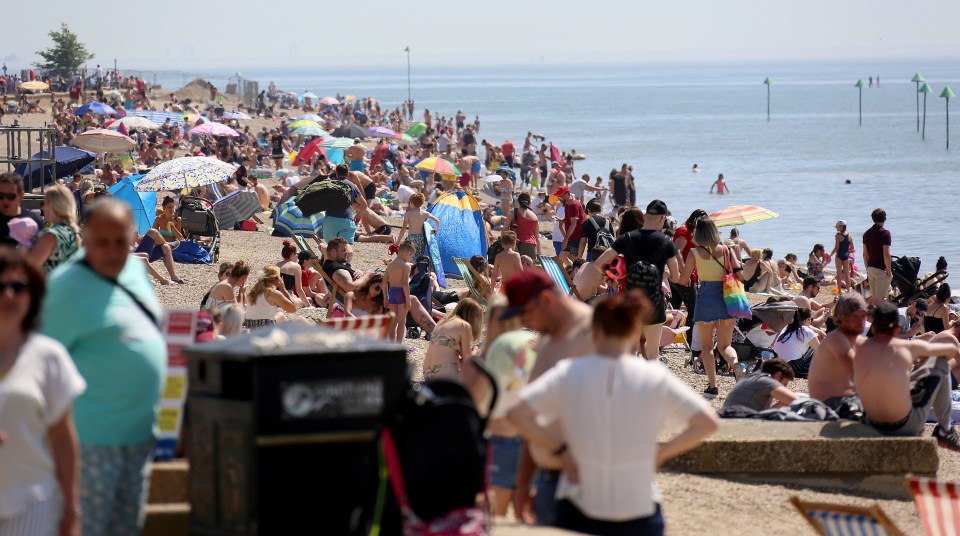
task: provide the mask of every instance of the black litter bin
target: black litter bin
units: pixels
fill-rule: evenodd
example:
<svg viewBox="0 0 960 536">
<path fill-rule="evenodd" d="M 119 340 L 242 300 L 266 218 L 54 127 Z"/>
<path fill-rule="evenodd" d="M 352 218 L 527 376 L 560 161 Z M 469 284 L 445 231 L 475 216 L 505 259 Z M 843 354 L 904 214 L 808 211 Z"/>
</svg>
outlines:
<svg viewBox="0 0 960 536">
<path fill-rule="evenodd" d="M 186 350 L 189 365 L 188 426 L 189 489 L 191 505 L 191 533 L 205 535 L 351 534 L 363 532 L 376 498 L 378 462 L 375 438 L 383 413 L 392 410 L 408 385 L 406 353 L 402 346 L 309 325 L 289 324 L 223 340 L 197 345 Z"/>
</svg>

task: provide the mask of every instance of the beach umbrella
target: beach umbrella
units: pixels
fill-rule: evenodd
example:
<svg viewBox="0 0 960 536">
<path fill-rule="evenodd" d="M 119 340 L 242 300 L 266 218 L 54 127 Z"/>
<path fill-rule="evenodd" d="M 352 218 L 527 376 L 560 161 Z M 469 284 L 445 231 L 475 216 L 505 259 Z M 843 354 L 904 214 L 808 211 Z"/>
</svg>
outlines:
<svg viewBox="0 0 960 536">
<path fill-rule="evenodd" d="M 221 123 L 207 122 L 209 123 L 204 123 L 190 130 L 187 134 L 194 135 L 203 135 L 220 136 L 237 137 L 240 135 L 235 130 Z"/>
<path fill-rule="evenodd" d="M 251 116 L 242 112 L 227 112 L 223 114 L 223 117 L 227 119 L 238 120 L 252 120 Z"/>
<path fill-rule="evenodd" d="M 320 99 L 319 103 L 325 105 L 339 105 L 340 101 L 334 97 L 325 97 L 321 99 Z"/>
<path fill-rule="evenodd" d="M 493 184 L 501 182 L 504 179 L 499 175 L 494 174 L 483 178 L 480 182 L 488 184 Z"/>
<path fill-rule="evenodd" d="M 232 229 L 236 223 L 244 221 L 264 210 L 258 196 L 255 192 L 247 190 L 237 190 L 222 197 L 212 204 L 212 209 L 217 218 L 218 226 L 222 229 Z"/>
<path fill-rule="evenodd" d="M 329 149 L 345 149 L 350 147 L 354 145 L 353 139 L 349 138 L 333 137 L 326 139 L 322 142 L 322 146 Z"/>
<path fill-rule="evenodd" d="M 157 165 L 149 172 L 137 186 L 137 191 L 176 191 L 186 188 L 193 188 L 227 180 L 236 170 L 238 166 L 209 157 L 180 157 Z"/>
<path fill-rule="evenodd" d="M 298 166 L 304 163 L 310 162 L 317 153 L 323 154 L 326 158 L 327 154 L 326 149 L 322 146 L 323 140 L 322 138 L 318 138 L 311 141 L 304 146 L 297 155 L 293 162 L 293 165 Z"/>
<path fill-rule="evenodd" d="M 922 135 L 922 139 L 926 140 L 925 139 L 925 124 L 926 112 L 927 94 L 933 93 L 933 89 L 926 83 L 923 83 L 920 87 L 919 92 L 923 94 L 923 113 L 922 130 L 921 128 Z"/>
<path fill-rule="evenodd" d="M 406 133 L 412 137 L 417 138 L 421 136 L 427 129 L 427 125 L 421 122 L 417 122 L 410 126 Z"/>
<path fill-rule="evenodd" d="M 448 177 L 459 177 L 463 174 L 456 168 L 454 164 L 441 158 L 435 157 L 430 157 L 422 160 L 415 165 L 416 169 L 440 174 L 440 175 Z"/>
<path fill-rule="evenodd" d="M 919 104 L 920 84 L 925 83 L 925 79 L 921 73 L 917 72 L 910 80 L 915 83 L 917 92 L 916 97 L 917 130 L 919 132 L 920 130 L 920 102 Z"/>
<path fill-rule="evenodd" d="M 296 119 L 295 121 L 311 121 L 319 123 L 323 120 L 319 115 L 315 114 L 304 114 Z"/>
<path fill-rule="evenodd" d="M 381 126 L 375 126 L 368 129 L 369 131 L 369 135 L 375 137 L 390 138 L 394 138 L 397 134 L 396 132 L 388 128 Z"/>
<path fill-rule="evenodd" d="M 766 77 L 763 83 L 767 89 L 767 116 L 768 122 L 770 119 L 770 86 L 772 85 L 772 81 L 770 77 Z"/>
<path fill-rule="evenodd" d="M 321 230 L 324 218 L 324 213 L 320 212 L 309 216 L 305 216 L 297 205 L 294 198 L 292 198 L 274 208 L 273 213 L 273 224 L 274 228 L 285 232 L 290 236 L 316 236 Z"/>
<path fill-rule="evenodd" d="M 206 123 L 213 122 L 207 117 L 199 114 L 191 113 L 186 113 L 179 116 L 178 115 L 178 119 L 185 121 L 188 123 L 193 124 L 200 120 Z"/>
<path fill-rule="evenodd" d="M 353 138 L 363 138 L 370 137 L 370 134 L 364 128 L 354 124 L 339 127 L 332 132 L 333 135 L 338 137 Z"/>
<path fill-rule="evenodd" d="M 406 133 L 396 133 L 393 137 L 393 139 L 400 141 L 409 142 L 414 142 L 415 140 L 413 137 Z"/>
<path fill-rule="evenodd" d="M 862 89 L 867 85 L 860 78 L 855 85 L 859 91 L 859 125 L 862 126 Z"/>
<path fill-rule="evenodd" d="M 159 129 L 159 125 L 153 121 L 144 117 L 136 116 L 128 116 L 111 121 L 104 126 L 112 130 L 117 130 L 122 124 L 126 129 L 151 130 Z"/>
<path fill-rule="evenodd" d="M 293 129 L 302 128 L 300 127 L 310 126 L 318 128 L 322 128 L 320 124 L 314 121 L 300 119 L 288 124 L 288 128 Z"/>
<path fill-rule="evenodd" d="M 24 190 L 28 192 L 41 185 L 41 177 L 45 185 L 57 178 L 69 176 L 94 161 L 96 157 L 95 153 L 77 148 L 65 146 L 54 147 L 56 164 L 55 169 L 55 176 L 50 164 L 30 163 L 21 164 L 15 167 L 15 172 L 24 178 Z M 30 159 L 42 159 L 49 158 L 49 152 L 45 150 L 32 155 Z"/>
<path fill-rule="evenodd" d="M 127 151 L 135 148 L 137 144 L 133 139 L 117 131 L 106 129 L 97 129 L 83 132 L 77 135 L 73 141 L 74 146 L 101 154 L 106 153 L 114 153 Z"/>
<path fill-rule="evenodd" d="M 949 149 L 949 100 L 956 97 L 956 95 L 949 86 L 946 86 L 940 95 L 940 98 L 944 98 L 946 103 L 946 148 Z"/>
<path fill-rule="evenodd" d="M 709 215 L 710 219 L 719 227 L 728 226 L 735 226 L 778 217 L 779 214 L 764 208 L 753 205 L 735 205 L 723 209 Z"/>
<path fill-rule="evenodd" d="M 330 135 L 326 131 L 318 127 L 314 126 L 303 126 L 293 130 L 292 133 L 296 135 L 306 136 L 321 137 L 327 137 Z"/>
<path fill-rule="evenodd" d="M 156 201 L 157 193 L 153 191 L 147 192 L 136 192 L 136 186 L 146 175 L 140 174 L 125 178 L 111 187 L 108 191 L 113 197 L 126 203 L 131 207 L 138 234 L 144 235 L 153 225 L 156 214 Z"/>
<path fill-rule="evenodd" d="M 349 101 L 351 101 L 356 100 L 356 96 L 351 94 L 347 94 L 349 95 L 344 96 L 344 100 Z"/>
<path fill-rule="evenodd" d="M 118 90 L 114 89 L 109 91 L 105 93 L 105 97 L 108 97 L 114 102 L 120 101 L 123 97 L 123 95 Z"/>
<path fill-rule="evenodd" d="M 98 102 L 91 102 L 77 108 L 74 112 L 75 115 L 83 115 L 89 112 L 91 112 L 96 115 L 116 115 L 117 113 L 115 109 L 108 105 Z"/>
<path fill-rule="evenodd" d="M 19 87 L 23 90 L 36 91 L 40 91 L 44 90 L 49 89 L 49 84 L 39 81 L 34 80 L 21 83 Z"/>
<path fill-rule="evenodd" d="M 318 96 L 310 92 L 306 92 L 301 96 L 305 99 L 310 99 L 315 100 L 319 98 Z"/>
</svg>

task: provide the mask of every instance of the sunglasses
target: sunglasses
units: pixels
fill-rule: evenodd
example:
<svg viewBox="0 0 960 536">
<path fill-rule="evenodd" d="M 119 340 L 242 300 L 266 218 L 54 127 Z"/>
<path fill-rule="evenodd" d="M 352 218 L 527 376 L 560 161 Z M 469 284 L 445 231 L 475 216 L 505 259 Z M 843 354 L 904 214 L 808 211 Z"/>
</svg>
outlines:
<svg viewBox="0 0 960 536">
<path fill-rule="evenodd" d="M 3 200 L 12 201 L 18 198 L 20 194 L 12 193 L 0 193 L 0 200 Z"/>
<path fill-rule="evenodd" d="M 29 284 L 23 282 L 16 281 L 12 282 L 0 282 L 0 295 L 5 294 L 8 289 L 12 290 L 13 294 L 21 294 L 26 292 L 29 288 Z"/>
</svg>

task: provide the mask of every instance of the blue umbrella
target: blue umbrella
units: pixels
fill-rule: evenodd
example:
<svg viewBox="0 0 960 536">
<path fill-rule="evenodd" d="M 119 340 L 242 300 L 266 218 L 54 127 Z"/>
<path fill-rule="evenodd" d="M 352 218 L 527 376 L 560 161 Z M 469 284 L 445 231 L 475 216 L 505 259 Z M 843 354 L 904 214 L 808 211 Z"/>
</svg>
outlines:
<svg viewBox="0 0 960 536">
<path fill-rule="evenodd" d="M 97 115 L 116 115 L 117 111 L 109 105 L 97 102 L 91 102 L 78 108 L 73 112 L 77 115 L 83 115 L 90 112 Z"/>
<path fill-rule="evenodd" d="M 156 213 L 156 192 L 136 192 L 136 185 L 144 178 L 144 173 L 125 178 L 110 188 L 108 192 L 117 199 L 126 203 L 131 206 L 138 234 L 143 235 L 153 226 Z"/>
<path fill-rule="evenodd" d="M 56 173 L 55 177 L 50 164 L 29 163 L 21 164 L 15 168 L 16 172 L 24 178 L 25 188 L 28 192 L 41 185 L 41 177 L 43 184 L 49 184 L 55 179 L 70 176 L 95 160 L 96 155 L 91 152 L 67 146 L 56 146 L 55 150 L 56 162 Z M 31 159 L 49 158 L 49 151 L 42 151 L 31 156 Z"/>
<path fill-rule="evenodd" d="M 295 197 L 276 207 L 273 212 L 274 228 L 279 230 L 285 233 L 289 236 L 299 235 L 300 236 L 315 236 L 320 232 L 324 218 L 323 213 L 318 213 L 308 217 L 304 216 L 302 212 L 295 202 Z"/>
</svg>

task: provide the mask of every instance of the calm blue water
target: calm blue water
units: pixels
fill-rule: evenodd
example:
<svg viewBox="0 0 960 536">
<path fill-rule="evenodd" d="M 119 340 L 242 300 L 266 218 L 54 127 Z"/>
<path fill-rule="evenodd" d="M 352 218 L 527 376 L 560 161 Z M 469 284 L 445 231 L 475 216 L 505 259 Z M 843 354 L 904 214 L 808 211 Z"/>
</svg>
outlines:
<svg viewBox="0 0 960 536">
<path fill-rule="evenodd" d="M 424 107 L 448 117 L 462 109 L 469 117 L 479 114 L 482 124 L 480 136 L 499 143 L 508 138 L 520 143 L 528 130 L 543 134 L 565 151 L 574 148 L 589 157 L 576 165 L 577 172 L 604 176 L 624 162 L 634 165 L 639 202 L 661 197 L 681 221 L 697 206 L 712 212 L 732 204 L 756 204 L 780 213 L 781 217 L 741 227 L 742 236 L 753 247 L 772 247 L 777 258 L 790 251 L 804 258 L 817 241 L 832 249 L 835 220 L 846 219 L 856 240 L 870 224 L 870 210 L 879 206 L 887 209 L 894 253 L 921 256 L 924 269 L 932 270 L 937 256 L 944 255 L 960 271 L 960 249 L 956 229 L 960 208 L 960 101 L 956 104 L 954 150 L 945 151 L 945 101 L 937 97 L 946 83 L 960 91 L 960 61 L 889 62 L 747 65 L 546 66 L 463 68 L 414 68 L 412 82 L 418 117 Z M 398 105 L 408 95 L 405 64 L 392 68 L 280 71 L 244 71 L 247 78 L 259 80 L 263 89 L 271 79 L 284 90 L 331 95 L 337 93 L 375 96 L 386 108 Z M 936 92 L 928 96 L 925 143 L 916 130 L 915 85 L 908 80 L 917 71 L 921 71 Z M 863 127 L 858 127 L 858 94 L 854 81 L 880 75 L 881 87 L 863 90 Z M 733 193 L 723 197 L 708 195 L 710 184 L 722 171 Z M 765 76 L 772 77 L 772 121 L 766 121 Z M 183 80 L 160 78 L 165 87 L 179 87 Z M 701 165 L 701 174 L 689 173 L 693 162 Z"/>
</svg>

